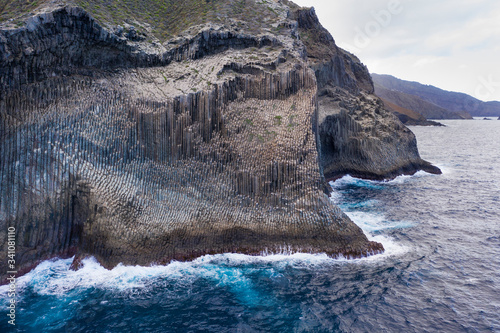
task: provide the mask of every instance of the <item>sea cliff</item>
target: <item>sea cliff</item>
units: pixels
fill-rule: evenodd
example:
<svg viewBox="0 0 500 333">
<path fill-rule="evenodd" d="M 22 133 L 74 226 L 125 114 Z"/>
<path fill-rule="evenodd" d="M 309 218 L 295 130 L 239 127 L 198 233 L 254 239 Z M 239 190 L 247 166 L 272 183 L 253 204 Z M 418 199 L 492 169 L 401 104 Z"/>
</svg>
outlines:
<svg viewBox="0 0 500 333">
<path fill-rule="evenodd" d="M 6 258 L 8 227 L 16 228 L 16 268 L 21 274 L 48 257 L 75 255 L 75 268 L 82 257 L 92 255 L 106 268 L 120 263 L 145 265 L 193 258 L 205 254 L 231 252 L 254 254 L 265 252 L 324 252 L 330 255 L 359 257 L 383 251 L 382 245 L 368 240 L 363 233 L 328 197 L 329 187 L 326 181 L 348 173 L 378 179 L 424 170 L 439 171 L 420 159 L 414 135 L 373 96 L 373 85 L 367 70 L 356 57 L 338 48 L 329 33 L 320 25 L 313 9 L 301 8 L 289 2 L 244 1 L 235 15 L 235 1 L 221 1 L 216 4 L 199 2 L 207 16 L 181 32 L 160 34 L 147 23 L 115 25 L 95 17 L 76 3 L 48 2 L 19 18 L 6 20 L 0 26 L 0 102 L 1 128 L 0 253 Z M 7 271 L 6 260 L 0 264 L 3 282 Z"/>
</svg>

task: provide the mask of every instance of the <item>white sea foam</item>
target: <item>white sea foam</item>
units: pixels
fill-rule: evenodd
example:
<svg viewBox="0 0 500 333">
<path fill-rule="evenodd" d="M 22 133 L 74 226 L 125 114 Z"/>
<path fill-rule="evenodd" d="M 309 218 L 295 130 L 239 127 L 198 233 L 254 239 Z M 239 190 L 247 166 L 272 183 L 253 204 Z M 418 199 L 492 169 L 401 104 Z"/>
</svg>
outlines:
<svg viewBox="0 0 500 333">
<path fill-rule="evenodd" d="M 376 260 L 383 258 L 402 255 L 410 250 L 403 245 L 397 242 L 389 236 L 380 233 L 388 230 L 409 228 L 413 226 L 412 222 L 398 221 L 388 221 L 383 214 L 371 212 L 352 211 L 346 213 L 351 219 L 357 225 L 361 228 L 369 240 L 379 242 L 384 246 L 385 252 L 380 255 L 366 258 L 366 260 Z"/>
<path fill-rule="evenodd" d="M 83 267 L 76 271 L 69 270 L 72 259 L 56 259 L 44 261 L 29 273 L 17 279 L 17 289 L 21 293 L 28 288 L 40 295 L 56 295 L 69 297 L 87 289 L 99 289 L 114 290 L 122 292 L 130 292 L 147 289 L 166 281 L 175 282 L 175 286 L 182 287 L 193 283 L 199 279 L 209 279 L 214 285 L 227 287 L 242 297 L 244 302 L 248 304 L 258 302 L 265 299 L 254 289 L 251 280 L 244 275 L 250 271 L 261 270 L 267 271 L 270 278 L 282 276 L 281 271 L 288 267 L 300 269 L 316 269 L 341 264 L 358 264 L 376 261 L 392 256 L 403 254 L 405 249 L 387 237 L 379 235 L 371 238 L 382 243 L 386 250 L 383 254 L 358 259 L 332 258 L 323 253 L 317 254 L 302 253 L 253 256 L 241 254 L 229 254 L 206 255 L 189 262 L 173 262 L 164 266 L 130 266 L 120 265 L 110 270 L 104 268 L 93 257 L 82 260 Z M 0 299 L 7 298 L 8 286 L 1 286 L 0 291 Z"/>
<path fill-rule="evenodd" d="M 382 244 L 385 250 L 384 254 L 364 258 L 365 261 L 379 260 L 387 257 L 403 255 L 404 253 L 408 252 L 408 248 L 402 245 L 389 236 L 381 233 L 395 229 L 413 228 L 413 223 L 405 221 L 393 221 L 387 220 L 384 214 L 376 211 L 366 211 L 366 208 L 376 207 L 379 201 L 371 199 L 355 203 L 348 203 L 341 204 L 342 200 L 342 189 L 348 186 L 362 187 L 376 191 L 389 187 L 403 184 L 422 177 L 435 176 L 423 171 L 419 171 L 411 176 L 405 175 L 399 176 L 392 180 L 386 181 L 377 181 L 360 179 L 347 175 L 335 181 L 330 183 L 333 188 L 338 190 L 332 194 L 331 199 L 333 202 L 340 205 L 351 219 L 356 224 L 361 228 L 369 240 L 376 241 Z"/>
<path fill-rule="evenodd" d="M 400 229 L 409 228 L 413 227 L 413 223 L 405 221 L 390 221 L 386 219 L 384 215 L 380 213 L 359 211 L 349 211 L 345 213 L 366 233 L 373 234 L 377 234 L 381 232 L 396 229 Z"/>
<path fill-rule="evenodd" d="M 330 193 L 330 200 L 335 203 L 339 202 L 342 197 L 342 194 L 341 193 L 337 191 L 334 191 Z"/>
<path fill-rule="evenodd" d="M 351 186 L 364 187 L 377 189 L 381 189 L 383 188 L 380 183 L 384 183 L 380 181 L 367 180 L 353 177 L 349 175 L 346 175 L 341 178 L 336 180 L 332 182 L 330 182 L 330 185 L 335 189 L 344 188 L 342 187 Z"/>
<path fill-rule="evenodd" d="M 375 233 L 388 229 L 408 226 L 401 223 L 392 223 L 385 221 L 383 215 L 358 212 L 349 212 L 351 219 L 361 227 L 369 239 L 382 243 L 385 249 L 385 253 L 358 259 L 338 258 L 332 258 L 324 253 L 315 254 L 305 253 L 291 253 L 285 249 L 279 254 L 266 253 L 259 256 L 253 256 L 241 254 L 222 254 L 202 256 L 190 262 L 180 262 L 174 261 L 164 266 L 130 266 L 120 265 L 110 270 L 104 268 L 93 258 L 89 258 L 82 261 L 83 267 L 76 272 L 69 269 L 72 259 L 56 259 L 44 261 L 29 273 L 17 279 L 17 288 L 21 293 L 28 288 L 40 295 L 61 295 L 70 296 L 84 289 L 99 289 L 114 290 L 122 292 L 133 292 L 139 290 L 148 289 L 159 283 L 173 282 L 180 288 L 188 286 L 200 279 L 210 280 L 214 285 L 228 287 L 247 305 L 262 304 L 265 300 L 253 286 L 251 280 L 244 275 L 249 271 L 256 270 L 268 271 L 270 278 L 282 276 L 281 271 L 287 268 L 306 269 L 318 269 L 341 264 L 359 264 L 375 262 L 391 257 L 403 255 L 409 250 L 388 236 Z M 3 285 L 0 289 L 0 298 L 7 298 L 8 287 Z"/>
<path fill-rule="evenodd" d="M 396 185 L 405 183 L 417 178 L 428 177 L 434 177 L 438 175 L 435 175 L 421 170 L 412 175 L 400 175 L 393 179 L 389 180 L 369 180 L 357 178 L 347 175 L 341 178 L 329 183 L 335 189 L 341 189 L 347 186 L 353 186 L 369 188 L 376 189 L 383 189 L 387 185 Z M 445 174 L 453 172 L 453 168 L 446 165 L 437 165 L 442 171 L 444 175 Z"/>
<path fill-rule="evenodd" d="M 69 270 L 72 259 L 57 259 L 44 261 L 29 273 L 18 279 L 17 286 L 19 290 L 30 288 L 36 293 L 42 295 L 67 295 L 76 290 L 95 288 L 127 291 L 148 288 L 160 281 L 174 281 L 179 286 L 190 284 L 199 279 L 208 279 L 216 285 L 228 287 L 244 297 L 243 301 L 248 304 L 260 298 L 258 291 L 254 290 L 251 281 L 244 275 L 247 270 L 269 270 L 271 276 L 281 276 L 280 271 L 288 267 L 303 269 L 314 269 L 341 264 L 358 264 L 374 262 L 390 257 L 404 255 L 408 249 L 391 238 L 380 233 L 389 230 L 411 227 L 412 223 L 387 221 L 382 213 L 357 211 L 356 208 L 377 205 L 377 200 L 369 200 L 355 205 L 347 214 L 357 225 L 361 227 L 369 239 L 383 244 L 385 253 L 358 259 L 332 258 L 324 254 L 292 253 L 285 248 L 281 253 L 275 254 L 265 253 L 259 257 L 241 254 L 228 254 L 206 255 L 189 262 L 173 262 L 164 266 L 130 266 L 120 265 L 110 270 L 104 268 L 93 258 L 82 260 L 83 266 L 79 271 Z M 346 175 L 332 185 L 339 186 L 354 184 L 358 186 L 366 186 L 376 189 L 384 182 L 361 180 Z M 406 181 L 412 177 L 421 177 L 428 174 L 418 173 L 413 176 L 401 176 L 387 183 L 397 184 Z M 1 286 L 0 291 L 0 298 L 7 298 L 7 286 Z M 341 199 L 341 194 L 337 193 L 337 199 Z"/>
<path fill-rule="evenodd" d="M 441 170 L 443 175 L 450 175 L 455 173 L 457 169 L 450 164 L 435 164 L 437 168 L 438 167 Z M 438 176 L 436 175 L 435 175 L 433 176 Z"/>
<path fill-rule="evenodd" d="M 348 211 L 354 211 L 358 209 L 363 209 L 375 207 L 379 205 L 379 201 L 374 199 L 370 199 L 362 201 L 350 203 L 344 202 L 341 201 L 339 197 L 335 199 L 339 201 L 334 201 L 334 199 L 332 199 L 332 203 L 333 202 L 340 206 L 343 210 Z"/>
<path fill-rule="evenodd" d="M 390 185 L 394 185 L 403 184 L 417 178 L 432 176 L 434 176 L 434 175 L 421 170 L 412 175 L 401 175 L 391 180 L 386 181 L 382 181 Z"/>
</svg>

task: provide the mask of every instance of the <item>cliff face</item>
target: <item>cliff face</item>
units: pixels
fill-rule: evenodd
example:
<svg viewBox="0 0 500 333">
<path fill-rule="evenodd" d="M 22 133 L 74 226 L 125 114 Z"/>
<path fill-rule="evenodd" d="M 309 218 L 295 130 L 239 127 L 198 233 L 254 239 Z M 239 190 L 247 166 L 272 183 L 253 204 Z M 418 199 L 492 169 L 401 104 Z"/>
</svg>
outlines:
<svg viewBox="0 0 500 333">
<path fill-rule="evenodd" d="M 0 75 L 1 153 L 0 234 L 1 254 L 7 254 L 7 227 L 16 227 L 16 270 L 26 271 L 39 261 L 58 255 L 93 255 L 104 265 L 165 263 L 172 259 L 187 259 L 207 253 L 236 252 L 255 254 L 265 251 L 302 251 L 359 256 L 384 250 L 380 244 L 368 241 L 360 229 L 327 198 L 323 168 L 328 178 L 346 172 L 360 158 L 369 161 L 362 165 L 375 175 L 392 174 L 419 159 L 413 135 L 380 107 L 379 102 L 372 97 L 373 87 L 367 71 L 354 57 L 337 48 L 332 38 L 318 23 L 313 11 L 273 2 L 252 3 L 268 12 L 260 31 L 246 21 L 225 17 L 219 24 L 209 23 L 194 26 L 162 44 L 129 28 L 128 33 L 103 27 L 81 8 L 65 6 L 43 8 L 18 29 L 5 24 L 0 31 Z M 301 42 L 315 29 L 320 32 L 321 43 Z M 0 272 L 6 272 L 5 262 L 0 262 Z M 389 159 L 380 166 L 381 158 Z"/>
<path fill-rule="evenodd" d="M 422 160 L 419 155 L 415 136 L 389 111 L 384 106 L 381 100 L 373 94 L 374 90 L 372 79 L 366 67 L 353 55 L 337 47 L 331 35 L 320 25 L 313 9 L 296 10 L 294 15 L 297 20 L 300 34 L 307 50 L 308 63 L 315 71 L 318 89 L 318 146 L 322 170 L 327 179 L 335 179 L 347 174 L 357 177 L 380 180 L 391 178 L 403 174 L 412 174 L 419 170 L 435 173 L 440 173 L 439 169 Z"/>
</svg>

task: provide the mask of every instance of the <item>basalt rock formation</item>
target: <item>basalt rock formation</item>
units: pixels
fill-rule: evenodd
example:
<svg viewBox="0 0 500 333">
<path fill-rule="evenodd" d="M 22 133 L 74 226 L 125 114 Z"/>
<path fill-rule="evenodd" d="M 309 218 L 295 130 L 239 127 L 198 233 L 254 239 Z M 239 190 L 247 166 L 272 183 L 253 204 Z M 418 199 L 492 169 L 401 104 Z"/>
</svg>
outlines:
<svg viewBox="0 0 500 333">
<path fill-rule="evenodd" d="M 227 252 L 257 254 L 266 251 L 305 251 L 357 257 L 383 251 L 382 245 L 369 241 L 363 233 L 328 197 L 326 179 L 350 172 L 374 178 L 430 167 L 419 158 L 414 136 L 372 96 L 373 86 L 366 68 L 353 56 L 337 48 L 331 36 L 319 24 L 313 10 L 300 8 L 288 2 L 242 2 L 242 15 L 235 18 L 233 1 L 219 1 L 216 12 L 207 1 L 207 17 L 217 14 L 217 22 L 203 22 L 167 38 L 162 44 L 153 29 L 115 26 L 96 21 L 88 12 L 73 4 L 48 2 L 19 23 L 9 20 L 0 25 L 0 178 L 0 254 L 7 257 L 7 229 L 15 228 L 16 246 L 15 269 L 22 273 L 48 257 L 76 255 L 75 265 L 82 256 L 93 255 L 107 268 L 119 263 L 144 265 L 189 259 L 204 254 Z M 8 271 L 5 260 L 0 261 L 0 275 Z"/>
<path fill-rule="evenodd" d="M 357 177 L 377 180 L 390 179 L 402 174 L 413 174 L 419 170 L 424 170 L 431 173 L 442 173 L 439 169 L 419 157 L 415 135 L 399 121 L 396 116 L 386 109 L 382 101 L 374 95 L 373 83 L 368 70 L 355 56 L 337 47 L 331 35 L 320 25 L 313 9 L 309 10 L 299 10 L 294 13 L 303 41 L 306 46 L 309 66 L 315 70 L 318 90 L 318 146 L 322 171 L 328 180 L 336 179 L 347 174 Z"/>
</svg>

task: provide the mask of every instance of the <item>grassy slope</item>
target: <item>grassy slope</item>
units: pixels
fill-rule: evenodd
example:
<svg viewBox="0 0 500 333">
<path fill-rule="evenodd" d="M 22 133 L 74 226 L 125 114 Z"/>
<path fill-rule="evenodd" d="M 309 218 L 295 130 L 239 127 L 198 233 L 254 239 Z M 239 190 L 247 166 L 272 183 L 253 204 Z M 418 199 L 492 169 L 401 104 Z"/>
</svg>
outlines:
<svg viewBox="0 0 500 333">
<path fill-rule="evenodd" d="M 191 26 L 208 22 L 219 23 L 226 23 L 228 18 L 247 21 L 249 31 L 259 31 L 265 26 L 269 27 L 276 18 L 278 13 L 269 5 L 273 0 L 157 0 L 59 0 L 59 3 L 81 6 L 103 25 L 122 25 L 126 23 L 136 26 L 138 22 L 149 24 L 152 33 L 163 42 Z M 0 23 L 13 18 L 16 25 L 21 26 L 24 18 L 35 12 L 36 9 L 50 2 L 50 0 L 0 0 Z"/>
<path fill-rule="evenodd" d="M 134 24 L 134 21 L 143 22 L 150 24 L 153 32 L 157 37 L 163 40 L 184 30 L 190 26 L 203 23 L 209 21 L 217 21 L 216 13 L 221 10 L 225 1 L 186 0 L 182 1 L 174 0 L 94 0 L 90 1 L 84 0 L 74 0 L 73 2 L 85 9 L 96 19 L 101 23 L 108 22 L 114 25 L 119 25 L 125 23 Z"/>
<path fill-rule="evenodd" d="M 41 5 L 49 2 L 49 0 L 0 0 L 0 22 L 6 21 L 10 19 L 18 17 L 24 14 L 28 14 L 33 11 Z"/>
</svg>

